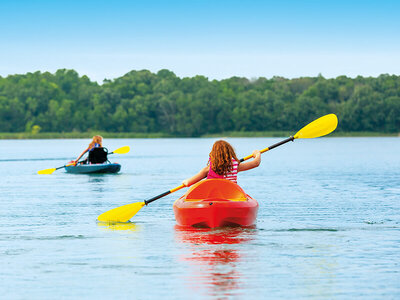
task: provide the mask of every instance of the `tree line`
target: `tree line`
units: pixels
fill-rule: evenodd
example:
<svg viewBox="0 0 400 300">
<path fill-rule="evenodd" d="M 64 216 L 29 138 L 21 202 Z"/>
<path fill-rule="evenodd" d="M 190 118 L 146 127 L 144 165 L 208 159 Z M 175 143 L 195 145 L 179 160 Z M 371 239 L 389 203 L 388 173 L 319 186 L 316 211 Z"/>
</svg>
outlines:
<svg viewBox="0 0 400 300">
<path fill-rule="evenodd" d="M 400 132 L 400 76 L 383 74 L 378 77 L 362 77 L 350 78 L 343 75 L 333 79 L 327 79 L 321 76 L 290 79 L 279 77 L 250 79 L 237 77 L 221 80 L 210 80 L 203 76 L 180 78 L 167 69 L 154 73 L 146 70 L 132 71 L 114 80 L 106 80 L 101 84 L 92 81 L 86 76 L 81 76 L 74 70 L 60 69 L 53 74 L 48 72 L 38 72 L 0 77 L 0 132 L 74 132 L 100 131 L 112 132 L 163 133 L 178 136 L 195 136 L 232 131 L 292 131 L 325 114 L 336 113 L 339 119 L 338 130 L 344 132 L 366 131 L 375 132 Z"/>
</svg>

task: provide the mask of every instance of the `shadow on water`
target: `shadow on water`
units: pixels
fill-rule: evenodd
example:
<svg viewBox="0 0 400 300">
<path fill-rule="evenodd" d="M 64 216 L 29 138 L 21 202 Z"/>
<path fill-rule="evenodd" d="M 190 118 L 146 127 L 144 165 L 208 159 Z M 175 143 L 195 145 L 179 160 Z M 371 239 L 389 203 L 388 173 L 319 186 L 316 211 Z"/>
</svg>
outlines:
<svg viewBox="0 0 400 300">
<path fill-rule="evenodd" d="M 103 174 L 83 174 L 87 176 L 88 176 L 89 182 L 100 183 L 101 183 L 107 180 L 107 175 Z M 80 175 L 84 175 L 82 174 L 77 174 Z"/>
<path fill-rule="evenodd" d="M 88 186 L 90 190 L 101 195 L 107 190 L 109 183 L 109 181 L 108 174 L 76 174 L 79 175 L 84 175 L 88 176 Z"/>
<path fill-rule="evenodd" d="M 201 291 L 205 287 L 211 296 L 222 297 L 228 297 L 234 295 L 238 295 L 243 288 L 241 287 L 242 275 L 238 270 L 237 266 L 244 254 L 240 244 L 245 244 L 253 240 L 257 232 L 254 228 L 242 228 L 238 227 L 232 228 L 205 229 L 182 227 L 175 225 L 175 236 L 177 241 L 189 245 L 189 251 L 178 259 L 189 264 L 191 268 L 191 274 L 187 280 L 190 287 L 196 290 L 200 287 Z"/>
</svg>

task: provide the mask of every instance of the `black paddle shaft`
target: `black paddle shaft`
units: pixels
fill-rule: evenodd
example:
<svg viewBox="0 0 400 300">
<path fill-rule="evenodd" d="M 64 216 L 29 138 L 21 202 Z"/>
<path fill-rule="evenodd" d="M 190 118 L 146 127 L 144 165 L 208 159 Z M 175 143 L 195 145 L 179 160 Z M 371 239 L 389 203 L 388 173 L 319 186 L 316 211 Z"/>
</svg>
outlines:
<svg viewBox="0 0 400 300">
<path fill-rule="evenodd" d="M 270 150 L 281 145 L 286 143 L 290 141 L 294 141 L 294 137 L 292 136 L 290 136 L 290 137 L 284 140 L 273 145 L 267 148 Z"/>
<path fill-rule="evenodd" d="M 61 169 L 66 167 L 66 165 L 59 167 L 56 168 L 56 170 Z"/>
<path fill-rule="evenodd" d="M 152 202 L 167 195 L 171 193 L 170 189 L 169 191 L 163 193 L 148 200 L 146 200 L 144 201 L 145 205 L 147 205 Z"/>
<path fill-rule="evenodd" d="M 269 147 L 268 147 L 266 151 L 271 150 L 274 148 L 275 148 L 290 141 L 294 141 L 294 137 L 292 136 L 290 136 L 290 137 L 284 140 L 273 145 Z M 240 159 L 240 162 L 243 162 L 244 160 L 244 158 Z M 263 152 L 265 152 L 264 150 Z"/>
</svg>

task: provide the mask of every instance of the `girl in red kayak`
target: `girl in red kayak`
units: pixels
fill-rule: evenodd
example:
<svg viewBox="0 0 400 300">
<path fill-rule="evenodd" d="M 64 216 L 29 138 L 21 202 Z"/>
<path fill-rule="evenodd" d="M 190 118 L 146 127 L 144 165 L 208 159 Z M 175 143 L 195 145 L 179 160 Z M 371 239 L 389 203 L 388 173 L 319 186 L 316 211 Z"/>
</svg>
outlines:
<svg viewBox="0 0 400 300">
<path fill-rule="evenodd" d="M 252 155 L 254 159 L 251 161 L 246 162 L 242 162 L 238 159 L 232 146 L 228 142 L 221 140 L 215 142 L 209 155 L 209 160 L 207 166 L 200 170 L 200 172 L 190 178 L 186 179 L 182 182 L 185 186 L 189 186 L 205 178 L 209 179 L 212 178 L 222 178 L 230 180 L 237 183 L 237 173 L 243 171 L 249 170 L 259 166 L 261 162 L 261 154 L 259 150 L 255 150 Z"/>
<path fill-rule="evenodd" d="M 97 135 L 95 137 L 94 135 L 91 142 L 88 146 L 78 157 L 75 161 L 71 161 L 76 164 L 83 155 L 89 151 L 90 151 L 95 148 L 102 147 L 102 143 L 103 139 L 101 136 Z M 82 162 L 85 163 L 85 162 L 86 161 Z"/>
</svg>

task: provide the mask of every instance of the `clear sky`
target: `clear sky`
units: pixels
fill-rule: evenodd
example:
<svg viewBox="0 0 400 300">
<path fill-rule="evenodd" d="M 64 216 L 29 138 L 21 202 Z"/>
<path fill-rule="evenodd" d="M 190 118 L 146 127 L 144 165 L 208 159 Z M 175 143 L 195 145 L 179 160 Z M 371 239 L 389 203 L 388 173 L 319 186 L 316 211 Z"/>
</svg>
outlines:
<svg viewBox="0 0 400 300">
<path fill-rule="evenodd" d="M 193 0 L 179 1 L 89 0 L 0 0 L 0 76 L 38 71 L 54 72 L 60 68 L 73 69 L 101 83 L 104 78 L 112 79 L 123 75 L 131 70 L 147 69 L 154 72 L 166 68 L 182 77 L 203 75 L 211 79 L 221 79 L 233 76 L 243 76 L 247 78 L 281 76 L 291 78 L 305 76 L 316 76 L 320 73 L 328 78 L 344 75 L 354 77 L 358 75 L 375 76 L 384 73 L 400 75 L 400 1 L 339 0 L 333 1 L 278 1 L 224 1 L 209 1 Z"/>
</svg>

